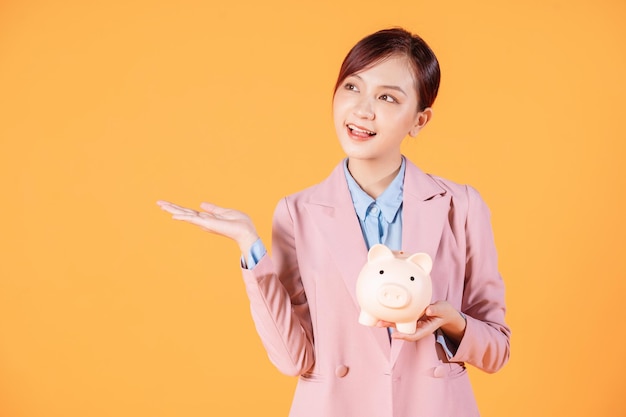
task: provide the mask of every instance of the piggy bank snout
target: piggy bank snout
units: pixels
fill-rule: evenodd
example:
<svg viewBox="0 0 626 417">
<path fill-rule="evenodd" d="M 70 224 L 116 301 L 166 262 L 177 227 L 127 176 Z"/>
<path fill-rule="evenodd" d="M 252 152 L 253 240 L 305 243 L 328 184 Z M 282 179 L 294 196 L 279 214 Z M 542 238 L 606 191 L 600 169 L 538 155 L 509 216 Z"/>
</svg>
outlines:
<svg viewBox="0 0 626 417">
<path fill-rule="evenodd" d="M 377 301 L 382 305 L 389 308 L 394 308 L 398 309 L 406 306 L 410 303 L 411 299 L 411 295 L 409 291 L 405 288 L 401 286 L 393 284 L 385 284 L 380 287 L 376 293 L 377 297 Z"/>
</svg>

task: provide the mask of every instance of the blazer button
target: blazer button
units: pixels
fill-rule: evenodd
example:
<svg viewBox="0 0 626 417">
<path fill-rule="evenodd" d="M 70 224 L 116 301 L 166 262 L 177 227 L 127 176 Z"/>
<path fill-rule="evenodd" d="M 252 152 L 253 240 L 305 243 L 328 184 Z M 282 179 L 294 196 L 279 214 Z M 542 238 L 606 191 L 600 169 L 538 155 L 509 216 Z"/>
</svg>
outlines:
<svg viewBox="0 0 626 417">
<path fill-rule="evenodd" d="M 335 371 L 335 375 L 339 378 L 341 378 L 347 375 L 349 370 L 350 369 L 346 366 L 344 365 L 340 365 L 336 367 Z"/>
<path fill-rule="evenodd" d="M 440 366 L 436 366 L 433 371 L 433 376 L 436 378 L 441 378 L 447 375 L 447 371 L 445 365 L 438 365 Z"/>
</svg>

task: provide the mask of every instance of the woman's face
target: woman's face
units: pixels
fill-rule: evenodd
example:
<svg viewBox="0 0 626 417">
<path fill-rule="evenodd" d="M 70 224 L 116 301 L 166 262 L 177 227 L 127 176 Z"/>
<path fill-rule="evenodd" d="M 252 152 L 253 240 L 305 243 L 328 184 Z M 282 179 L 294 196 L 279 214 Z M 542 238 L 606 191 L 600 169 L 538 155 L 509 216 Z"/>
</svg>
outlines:
<svg viewBox="0 0 626 417">
<path fill-rule="evenodd" d="M 400 56 L 393 56 L 362 71 L 347 77 L 340 85 L 335 94 L 333 102 L 333 112 L 336 131 L 342 148 L 349 158 L 356 159 L 398 162 L 401 154 L 400 147 L 402 140 L 408 135 L 415 136 L 431 117 L 430 108 L 418 113 L 418 101 L 413 72 L 406 57 Z"/>
</svg>

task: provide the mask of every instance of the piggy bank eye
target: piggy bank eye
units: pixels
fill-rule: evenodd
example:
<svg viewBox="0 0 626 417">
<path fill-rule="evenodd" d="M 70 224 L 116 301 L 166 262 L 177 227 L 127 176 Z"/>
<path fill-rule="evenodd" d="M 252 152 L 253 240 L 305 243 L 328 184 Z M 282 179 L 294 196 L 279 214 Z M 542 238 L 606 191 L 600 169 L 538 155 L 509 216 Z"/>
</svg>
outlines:
<svg viewBox="0 0 626 417">
<path fill-rule="evenodd" d="M 383 275 L 381 274 L 384 274 L 384 270 L 380 270 L 379 273 L 379 274 Z"/>
<path fill-rule="evenodd" d="M 414 281 L 415 279 L 412 275 L 410 278 L 411 281 Z"/>
</svg>

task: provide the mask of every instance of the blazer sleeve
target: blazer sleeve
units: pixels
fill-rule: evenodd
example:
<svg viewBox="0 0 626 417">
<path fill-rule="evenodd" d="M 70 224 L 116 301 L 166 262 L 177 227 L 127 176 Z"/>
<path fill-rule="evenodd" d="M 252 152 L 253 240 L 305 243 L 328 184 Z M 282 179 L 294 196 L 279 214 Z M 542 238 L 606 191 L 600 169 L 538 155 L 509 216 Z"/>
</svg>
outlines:
<svg viewBox="0 0 626 417">
<path fill-rule="evenodd" d="M 498 271 L 497 256 L 491 224 L 490 211 L 476 190 L 467 185 L 468 208 L 465 227 L 466 239 L 466 271 L 461 311 L 466 315 L 467 324 L 464 336 L 450 361 L 466 362 L 489 373 L 496 372 L 508 361 L 510 353 L 510 338 L 511 332 L 505 321 L 505 294 L 504 283 Z"/>
<path fill-rule="evenodd" d="M 314 365 L 313 334 L 308 304 L 299 271 L 295 244 L 293 220 L 285 198 L 278 205 L 275 211 L 272 232 L 272 257 L 266 254 L 253 269 L 242 269 L 245 286 L 250 301 L 251 313 L 258 333 L 272 363 L 284 374 L 294 376 L 303 374 Z"/>
</svg>

